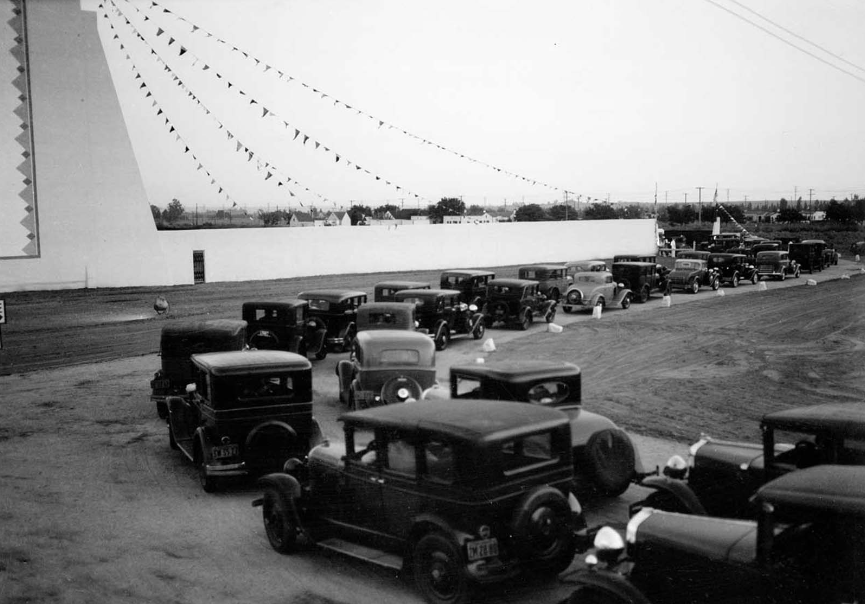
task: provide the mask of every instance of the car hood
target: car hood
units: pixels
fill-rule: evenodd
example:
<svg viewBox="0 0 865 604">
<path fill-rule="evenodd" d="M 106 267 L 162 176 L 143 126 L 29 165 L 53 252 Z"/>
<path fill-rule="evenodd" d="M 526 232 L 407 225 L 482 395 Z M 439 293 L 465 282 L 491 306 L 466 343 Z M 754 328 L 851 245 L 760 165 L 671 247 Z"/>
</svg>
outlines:
<svg viewBox="0 0 865 604">
<path fill-rule="evenodd" d="M 762 469 L 764 465 L 764 458 L 762 445 L 758 444 L 709 440 L 699 448 L 695 457 L 695 462 L 698 467 L 709 464 L 713 466 L 735 467 L 749 469 Z"/>
<path fill-rule="evenodd" d="M 701 557 L 707 560 L 736 562 L 742 564 L 754 563 L 756 559 L 757 539 L 757 523 L 753 521 L 737 520 L 696 515 L 672 513 L 655 510 L 646 510 L 646 517 L 635 527 L 633 538 L 638 551 L 646 551 L 646 546 L 650 546 L 651 555 L 664 551 L 669 551 Z"/>
</svg>

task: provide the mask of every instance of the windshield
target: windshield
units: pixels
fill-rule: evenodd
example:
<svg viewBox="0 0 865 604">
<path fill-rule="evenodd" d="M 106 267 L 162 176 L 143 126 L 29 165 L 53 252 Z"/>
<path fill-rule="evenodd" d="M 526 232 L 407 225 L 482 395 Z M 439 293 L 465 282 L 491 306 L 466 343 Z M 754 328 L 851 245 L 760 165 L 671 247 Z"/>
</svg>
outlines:
<svg viewBox="0 0 865 604">
<path fill-rule="evenodd" d="M 382 366 L 391 365 L 419 365 L 420 361 L 420 355 L 419 351 L 410 349 L 390 349 L 388 350 L 383 350 L 380 355 L 380 363 Z"/>
<path fill-rule="evenodd" d="M 277 398 L 281 404 L 286 398 L 291 399 L 307 400 L 303 395 L 311 386 L 311 372 L 295 373 L 273 372 L 275 373 L 239 376 L 224 376 L 214 378 L 213 401 L 215 408 L 226 408 L 238 406 L 254 406 L 271 403 Z"/>
</svg>

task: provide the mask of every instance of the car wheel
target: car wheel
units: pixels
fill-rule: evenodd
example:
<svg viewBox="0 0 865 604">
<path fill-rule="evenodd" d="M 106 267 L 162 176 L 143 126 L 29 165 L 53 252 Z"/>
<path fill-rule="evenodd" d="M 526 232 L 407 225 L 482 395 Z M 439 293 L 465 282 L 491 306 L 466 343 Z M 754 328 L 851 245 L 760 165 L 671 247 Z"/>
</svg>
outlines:
<svg viewBox="0 0 865 604">
<path fill-rule="evenodd" d="M 168 419 L 168 412 L 167 405 L 164 400 L 158 401 L 156 403 L 157 414 L 160 419 Z"/>
<path fill-rule="evenodd" d="M 557 308 L 555 306 L 550 309 L 546 315 L 545 319 L 546 323 L 552 323 L 554 320 L 557 312 Z"/>
<path fill-rule="evenodd" d="M 571 525 L 571 509 L 564 495 L 558 490 L 552 487 L 546 486 L 527 493 L 515 510 L 511 525 L 518 554 L 533 572 L 545 574 L 558 574 L 571 564 L 576 550 L 576 544 Z"/>
<path fill-rule="evenodd" d="M 779 278 L 781 281 L 785 281 L 786 279 L 786 272 L 783 270 L 782 270 Z"/>
<path fill-rule="evenodd" d="M 472 337 L 477 340 L 483 337 L 485 333 L 485 322 L 482 318 L 477 321 L 477 323 L 472 333 Z"/>
<path fill-rule="evenodd" d="M 603 297 L 599 297 L 595 304 L 596 307 L 600 307 L 603 310 L 605 307 L 605 301 Z"/>
<path fill-rule="evenodd" d="M 435 344 L 436 350 L 441 351 L 445 350 L 448 346 L 450 339 L 450 331 L 447 325 L 442 325 L 438 331 L 435 340 Z"/>
<path fill-rule="evenodd" d="M 525 309 L 522 316 L 521 320 L 519 324 L 519 330 L 527 330 L 532 323 L 532 315 L 531 310 Z"/>
<path fill-rule="evenodd" d="M 638 298 L 638 302 L 642 304 L 647 302 L 649 298 L 649 290 L 648 286 L 643 286 L 640 291 Z"/>
<path fill-rule="evenodd" d="M 586 470 L 599 491 L 608 496 L 618 496 L 626 491 L 634 475 L 636 456 L 632 442 L 625 432 L 619 429 L 606 429 L 595 433 L 588 439 L 585 449 L 585 456 Z"/>
<path fill-rule="evenodd" d="M 631 301 L 630 296 L 626 296 L 622 299 L 621 303 L 621 307 L 624 309 L 628 309 L 630 307 Z"/>
<path fill-rule="evenodd" d="M 284 554 L 290 553 L 296 549 L 299 529 L 293 502 L 289 503 L 277 489 L 269 488 L 264 491 L 262 513 L 265 530 L 269 542 L 273 549 Z"/>
<path fill-rule="evenodd" d="M 169 445 L 172 450 L 178 450 L 179 447 L 173 433 L 173 428 L 169 419 L 168 426 Z"/>
<path fill-rule="evenodd" d="M 754 285 L 756 285 L 759 280 L 759 277 L 756 271 L 755 270 L 752 274 L 751 279 L 751 283 Z"/>
<path fill-rule="evenodd" d="M 249 338 L 249 344 L 250 348 L 262 350 L 274 350 L 280 348 L 280 341 L 277 335 L 269 330 L 260 330 L 253 333 Z"/>
<path fill-rule="evenodd" d="M 572 307 L 568 306 L 562 306 L 563 311 L 567 314 L 570 314 L 572 311 Z"/>
<path fill-rule="evenodd" d="M 469 591 L 469 583 L 465 570 L 465 564 L 459 548 L 450 539 L 439 533 L 432 533 L 426 535 L 419 540 L 413 551 L 413 572 L 416 586 L 427 601 L 437 604 L 461 604 L 468 601 Z"/>
<path fill-rule="evenodd" d="M 328 353 L 326 345 L 323 342 L 319 350 L 314 355 L 316 360 L 324 360 L 327 356 Z"/>
<path fill-rule="evenodd" d="M 198 450 L 196 457 L 195 456 L 199 482 L 203 490 L 208 493 L 212 493 L 218 491 L 218 481 L 215 477 L 208 475 L 206 468 L 206 462 L 202 453 Z"/>
<path fill-rule="evenodd" d="M 690 283 L 690 290 L 692 294 L 696 294 L 699 292 L 700 288 L 700 284 L 699 280 L 695 279 Z"/>
<path fill-rule="evenodd" d="M 798 267 L 797 267 L 794 274 L 794 278 L 798 278 L 800 277 L 801 269 Z"/>
<path fill-rule="evenodd" d="M 739 276 L 738 272 L 734 272 L 732 277 L 731 280 L 731 286 L 736 289 L 739 285 Z"/>
</svg>

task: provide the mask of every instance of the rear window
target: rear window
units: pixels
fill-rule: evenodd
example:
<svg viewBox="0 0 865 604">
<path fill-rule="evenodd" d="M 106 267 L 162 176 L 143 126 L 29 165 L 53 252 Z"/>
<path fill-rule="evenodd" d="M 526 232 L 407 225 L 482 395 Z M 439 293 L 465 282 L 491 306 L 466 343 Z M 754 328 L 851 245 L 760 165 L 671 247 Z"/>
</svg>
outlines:
<svg viewBox="0 0 865 604">
<path fill-rule="evenodd" d="M 374 326 L 383 326 L 396 325 L 398 322 L 397 316 L 391 312 L 371 312 L 368 317 L 369 325 Z"/>
<path fill-rule="evenodd" d="M 310 308 L 316 310 L 322 311 L 326 311 L 330 310 L 330 302 L 326 300 L 320 299 L 312 299 L 308 300 Z"/>
<path fill-rule="evenodd" d="M 501 455 L 503 466 L 503 472 L 505 476 L 512 476 L 547 465 L 554 465 L 559 459 L 552 446 L 554 436 L 548 432 L 546 433 L 532 435 L 503 442 L 501 448 Z"/>
<path fill-rule="evenodd" d="M 420 354 L 417 350 L 405 349 L 390 349 L 381 351 L 380 358 L 380 365 L 418 365 L 420 362 Z"/>
</svg>

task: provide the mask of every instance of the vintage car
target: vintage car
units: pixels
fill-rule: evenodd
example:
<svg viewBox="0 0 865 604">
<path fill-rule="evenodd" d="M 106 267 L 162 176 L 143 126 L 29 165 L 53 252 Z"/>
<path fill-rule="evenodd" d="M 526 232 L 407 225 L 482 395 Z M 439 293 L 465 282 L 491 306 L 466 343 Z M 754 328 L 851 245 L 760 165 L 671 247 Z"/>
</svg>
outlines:
<svg viewBox="0 0 865 604">
<path fill-rule="evenodd" d="M 586 260 L 584 261 L 573 261 L 565 264 L 569 275 L 573 276 L 574 274 L 582 272 L 607 271 L 610 270 L 606 262 L 602 260 Z"/>
<path fill-rule="evenodd" d="M 522 330 L 526 330 L 532 323 L 535 317 L 542 317 L 548 324 L 555 319 L 557 301 L 548 299 L 538 291 L 538 281 L 517 279 L 495 279 L 488 282 L 487 301 L 482 311 L 487 328 L 496 324 L 515 325 Z"/>
<path fill-rule="evenodd" d="M 720 281 L 718 271 L 710 266 L 706 261 L 697 259 L 683 259 L 677 258 L 673 268 L 666 278 L 670 290 L 684 290 L 694 294 L 698 293 L 703 285 L 715 290 L 719 289 Z"/>
<path fill-rule="evenodd" d="M 431 338 L 425 334 L 407 330 L 370 330 L 358 332 L 350 359 L 341 359 L 335 369 L 338 381 L 339 400 L 353 410 L 374 406 L 403 402 L 410 399 L 419 399 L 423 391 L 436 384 L 435 355 L 435 346 Z"/>
<path fill-rule="evenodd" d="M 244 302 L 242 306 L 242 316 L 248 325 L 248 345 L 253 349 L 280 350 L 297 353 L 303 356 L 312 355 L 319 360 L 324 359 L 327 354 L 325 323 L 318 317 L 310 316 L 308 300 L 289 299 L 289 300 Z"/>
<path fill-rule="evenodd" d="M 560 411 L 533 405 L 514 405 L 497 401 L 440 401 L 386 406 L 343 414 L 344 443 L 328 442 L 311 450 L 307 462 L 289 461 L 284 471 L 261 478 L 262 495 L 252 505 L 261 506 L 265 532 L 272 547 L 283 554 L 295 553 L 301 544 L 312 543 L 398 571 L 409 570 L 420 593 L 432 604 L 464 604 L 470 600 L 475 587 L 515 577 L 554 576 L 569 566 L 577 549 L 588 545 L 582 508 L 572 490 L 573 474 L 568 417 Z"/>
<path fill-rule="evenodd" d="M 518 278 L 525 280 L 533 280 L 539 283 L 539 292 L 543 295 L 550 299 L 558 301 L 561 297 L 561 293 L 566 290 L 570 282 L 567 266 L 563 264 L 538 264 L 518 267 Z"/>
<path fill-rule="evenodd" d="M 813 274 L 814 270 L 822 271 L 824 267 L 824 261 L 823 252 L 826 246 L 825 242 L 821 240 L 804 240 L 800 242 L 793 242 L 789 244 L 788 249 L 789 255 L 792 260 L 796 261 L 803 271 L 806 270 Z"/>
<path fill-rule="evenodd" d="M 278 470 L 288 458 L 303 456 L 323 439 L 321 430 L 312 413 L 312 367 L 309 360 L 295 353 L 273 350 L 250 350 L 246 351 L 197 354 L 192 357 L 196 372 L 185 397 L 173 396 L 167 398 L 169 443 L 172 449 L 178 449 L 196 465 L 201 486 L 207 493 L 216 490 L 224 479 Z"/>
<path fill-rule="evenodd" d="M 343 352 L 350 350 L 356 332 L 356 313 L 358 308 L 367 301 L 367 294 L 360 291 L 336 289 L 323 289 L 321 290 L 312 290 L 300 293 L 297 298 L 309 301 L 309 314 L 322 320 L 326 326 L 326 343 L 328 351 Z"/>
<path fill-rule="evenodd" d="M 755 261 L 759 277 L 776 278 L 780 280 L 785 280 L 787 275 L 791 275 L 795 278 L 799 278 L 801 269 L 797 262 L 789 257 L 789 253 L 785 251 L 762 251 L 757 254 Z"/>
<path fill-rule="evenodd" d="M 400 280 L 378 282 L 374 286 L 373 302 L 391 302 L 395 301 L 394 295 L 397 291 L 412 289 L 430 289 L 431 285 L 427 282 Z"/>
<path fill-rule="evenodd" d="M 755 264 L 748 260 L 746 254 L 722 253 L 712 253 L 709 258 L 709 267 L 716 270 L 719 279 L 722 284 L 728 283 L 734 288 L 738 287 L 739 283 L 744 280 L 756 284 L 759 280 L 759 275 Z"/>
<path fill-rule="evenodd" d="M 839 260 L 840 256 L 836 249 L 827 246 L 823 251 L 824 266 L 837 265 Z"/>
<path fill-rule="evenodd" d="M 570 420 L 576 486 L 581 494 L 594 492 L 607 496 L 617 496 L 623 493 L 632 482 L 646 475 L 637 451 L 628 435 L 608 418 L 584 409 L 581 398 L 581 371 L 575 364 L 559 361 L 526 360 L 522 361 L 454 365 L 450 370 L 450 398 L 455 399 L 486 399 L 529 403 L 558 409 L 566 413 Z"/>
<path fill-rule="evenodd" d="M 428 290 L 404 290 L 396 293 L 395 297 L 398 302 L 414 305 L 419 327 L 432 337 L 437 350 L 445 350 L 454 335 L 469 335 L 476 340 L 484 336 L 485 330 L 484 317 L 475 304 L 468 304 L 460 300 L 461 294 L 458 290 L 436 289 Z"/>
<path fill-rule="evenodd" d="M 608 525 L 595 531 L 594 548 L 585 558 L 586 566 L 562 578 L 578 586 L 562 604 L 641 604 L 722 602 L 780 604 L 836 604 L 864 601 L 865 593 L 865 468 L 828 465 L 781 476 L 760 488 L 754 496 L 755 520 L 746 521 L 702 516 L 690 516 L 646 508 L 629 520 L 624 537 Z"/>
<path fill-rule="evenodd" d="M 619 307 L 626 309 L 630 307 L 632 290 L 620 286 L 613 278 L 612 273 L 604 271 L 596 272 L 580 272 L 573 275 L 573 283 L 567 290 L 561 302 L 561 307 L 565 313 L 570 313 L 575 310 L 587 309 L 597 306 L 603 308 L 607 306 Z"/>
<path fill-rule="evenodd" d="M 764 483 L 782 474 L 819 464 L 865 465 L 865 403 L 850 402 L 793 408 L 766 414 L 761 423 L 762 443 L 733 442 L 714 439 L 704 434 L 689 450 L 689 459 L 687 463 L 678 456 L 670 457 L 663 475 L 648 477 L 642 481 L 643 486 L 657 490 L 632 508 L 649 507 L 689 513 L 736 517 L 752 517 L 754 509 L 749 502 L 751 495 Z"/>
<path fill-rule="evenodd" d="M 155 373 L 150 383 L 151 391 L 150 400 L 155 403 L 158 417 L 165 420 L 168 416 L 168 409 L 165 401 L 168 396 L 185 394 L 185 387 L 191 382 L 196 370 L 191 360 L 191 355 L 204 352 L 233 351 L 243 350 L 246 345 L 247 323 L 240 320 L 216 319 L 201 321 L 196 320 L 184 321 L 173 321 L 165 324 L 161 330 L 160 347 L 161 367 Z"/>
<path fill-rule="evenodd" d="M 357 332 L 372 330 L 406 330 L 415 331 L 419 330 L 419 326 L 414 305 L 393 301 L 389 302 L 374 302 L 364 304 L 357 309 L 356 324 Z"/>
<path fill-rule="evenodd" d="M 667 272 L 662 266 L 655 263 L 639 262 L 617 262 L 612 265 L 612 274 L 615 282 L 632 291 L 632 300 L 643 304 L 648 300 L 652 292 L 665 290 L 667 283 Z"/>
<path fill-rule="evenodd" d="M 783 247 L 783 243 L 779 240 L 766 240 L 755 244 L 749 248 L 744 252 L 748 258 L 749 262 L 756 265 L 756 257 L 759 252 L 768 251 L 782 251 Z"/>
<path fill-rule="evenodd" d="M 731 249 L 738 249 L 742 247 L 744 243 L 744 237 L 741 233 L 733 232 L 729 232 L 712 235 L 705 250 L 712 252 L 726 252 Z"/>
<path fill-rule="evenodd" d="M 440 276 L 440 288 L 457 290 L 461 292 L 461 301 L 482 308 L 485 302 L 488 282 L 495 278 L 495 273 L 487 270 L 471 269 L 453 269 L 443 271 Z"/>
</svg>

